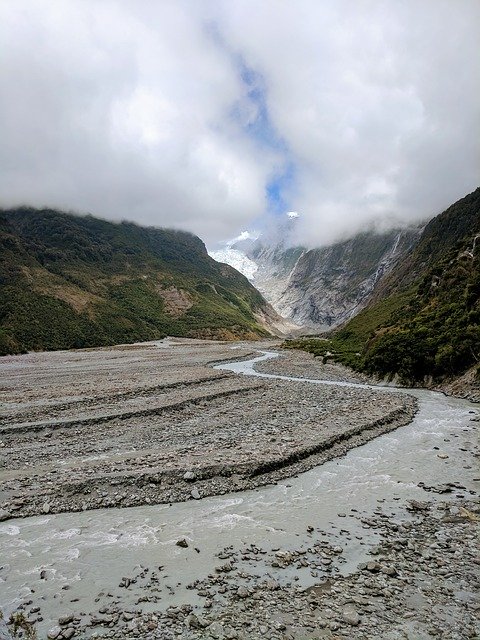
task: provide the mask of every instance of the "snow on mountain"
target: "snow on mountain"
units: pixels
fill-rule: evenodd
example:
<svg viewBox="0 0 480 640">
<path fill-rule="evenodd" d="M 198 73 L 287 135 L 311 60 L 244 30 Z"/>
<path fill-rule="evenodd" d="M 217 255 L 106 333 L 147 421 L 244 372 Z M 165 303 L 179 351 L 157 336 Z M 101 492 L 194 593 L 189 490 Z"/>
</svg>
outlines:
<svg viewBox="0 0 480 640">
<path fill-rule="evenodd" d="M 250 259 L 242 252 L 237 249 L 230 248 L 226 248 L 214 251 L 210 251 L 210 256 L 218 262 L 226 263 L 233 267 L 252 281 L 257 270 L 258 270 L 258 266 L 254 261 Z"/>
<path fill-rule="evenodd" d="M 367 232 L 329 246 L 309 250 L 294 243 L 295 231 L 299 214 L 293 210 L 273 219 L 261 234 L 245 231 L 210 254 L 215 260 L 228 263 L 246 276 L 280 315 L 294 324 L 323 331 L 337 326 L 352 317 L 367 304 L 379 283 L 417 242 L 421 228 L 397 229 L 382 233 Z"/>
<path fill-rule="evenodd" d="M 252 282 L 255 274 L 259 266 L 242 251 L 234 247 L 235 244 L 250 240 L 254 241 L 259 237 L 259 233 L 243 231 L 240 235 L 233 239 L 225 242 L 223 247 L 218 249 L 209 251 L 209 255 L 216 261 L 228 264 L 247 277 Z"/>
</svg>

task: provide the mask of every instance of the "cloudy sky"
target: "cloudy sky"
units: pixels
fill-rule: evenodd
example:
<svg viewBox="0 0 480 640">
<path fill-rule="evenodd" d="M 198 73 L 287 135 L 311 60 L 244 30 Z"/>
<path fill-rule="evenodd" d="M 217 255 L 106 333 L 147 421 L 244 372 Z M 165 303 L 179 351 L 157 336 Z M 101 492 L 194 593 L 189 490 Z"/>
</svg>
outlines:
<svg viewBox="0 0 480 640">
<path fill-rule="evenodd" d="M 127 219 L 158 226 L 174 226 L 195 232 L 210 244 L 290 210 L 299 211 L 299 241 L 320 245 L 374 224 L 383 226 L 430 217 L 480 184 L 480 1 L 474 0 L 6 0 L 0 4 L 0 128 L 0 205 L 26 204 L 55 206 L 112 219 Z"/>
</svg>

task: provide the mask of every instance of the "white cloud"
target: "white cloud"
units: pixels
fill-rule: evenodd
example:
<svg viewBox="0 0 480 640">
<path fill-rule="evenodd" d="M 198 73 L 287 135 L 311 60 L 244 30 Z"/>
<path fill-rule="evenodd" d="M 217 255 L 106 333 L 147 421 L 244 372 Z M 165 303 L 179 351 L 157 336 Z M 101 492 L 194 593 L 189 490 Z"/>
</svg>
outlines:
<svg viewBox="0 0 480 640">
<path fill-rule="evenodd" d="M 410 222 L 431 216 L 477 186 L 480 173 L 480 61 L 478 54 L 480 4 L 474 0 L 455 2 L 433 0 L 400 2 L 358 1 L 279 3 L 274 0 L 264 0 L 258 10 L 249 0 L 235 4 L 236 12 L 229 11 L 224 17 L 230 38 L 243 53 L 248 63 L 262 73 L 267 80 L 269 106 L 273 124 L 284 138 L 293 158 L 297 177 L 292 189 L 290 203 L 303 213 L 298 226 L 299 240 L 311 244 L 324 243 L 355 232 L 366 225 L 385 224 L 386 220 Z M 265 24 L 271 25 L 265 38 Z"/>
<path fill-rule="evenodd" d="M 3 205 L 23 203 L 64 207 L 107 217 L 192 230 L 211 243 L 234 235 L 267 212 L 266 186 L 285 164 L 292 164 L 295 178 L 284 184 L 284 200 L 302 215 L 298 221 L 299 241 L 320 244 L 353 233 L 365 225 L 417 220 L 432 215 L 477 186 L 479 171 L 480 64 L 477 47 L 480 4 L 475 0 L 407 0 L 398 3 L 379 0 L 265 0 L 197 1 L 97 0 L 18 0 L 0 5 L 1 34 L 0 163 L 0 191 Z M 283 146 L 264 139 L 251 126 L 261 122 L 261 109 L 242 78 L 239 60 L 261 77 L 271 130 Z"/>
</svg>

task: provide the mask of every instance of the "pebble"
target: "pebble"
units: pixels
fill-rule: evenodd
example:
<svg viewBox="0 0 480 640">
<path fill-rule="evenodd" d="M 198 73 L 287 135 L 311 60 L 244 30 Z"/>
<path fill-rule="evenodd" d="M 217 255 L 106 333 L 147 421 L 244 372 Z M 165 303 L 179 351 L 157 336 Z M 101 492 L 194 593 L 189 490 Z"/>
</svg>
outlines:
<svg viewBox="0 0 480 640">
<path fill-rule="evenodd" d="M 209 625 L 208 629 L 209 633 L 212 637 L 212 638 L 217 639 L 223 637 L 224 633 L 224 629 L 221 623 L 217 622 L 213 622 L 213 623 Z"/>
<path fill-rule="evenodd" d="M 177 547 L 186 548 L 189 546 L 187 541 L 185 538 L 181 538 L 175 543 Z"/>
<path fill-rule="evenodd" d="M 360 621 L 360 617 L 358 613 L 354 607 L 350 605 L 346 605 L 342 610 L 342 619 L 351 626 L 355 626 L 359 625 Z"/>
<path fill-rule="evenodd" d="M 239 586 L 237 590 L 237 597 L 244 599 L 248 597 L 249 596 L 249 592 L 248 589 L 243 586 Z"/>
<path fill-rule="evenodd" d="M 5 509 L 1 508 L 0 509 L 0 522 L 4 521 L 10 518 L 11 516 L 10 512 Z"/>
</svg>

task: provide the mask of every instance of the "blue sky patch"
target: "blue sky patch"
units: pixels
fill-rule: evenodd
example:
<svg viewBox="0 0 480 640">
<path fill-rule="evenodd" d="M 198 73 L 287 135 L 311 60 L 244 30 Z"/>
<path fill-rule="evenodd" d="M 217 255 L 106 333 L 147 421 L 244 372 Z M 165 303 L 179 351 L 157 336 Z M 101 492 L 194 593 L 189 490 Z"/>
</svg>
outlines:
<svg viewBox="0 0 480 640">
<path fill-rule="evenodd" d="M 292 155 L 285 141 L 278 132 L 271 121 L 267 100 L 267 87 L 263 75 L 247 64 L 244 57 L 232 49 L 221 34 L 216 24 L 212 22 L 205 25 L 205 29 L 209 36 L 231 59 L 245 88 L 245 96 L 233 106 L 230 113 L 231 117 L 256 144 L 265 149 L 270 150 L 282 158 L 284 162 L 279 162 L 279 169 L 269 180 L 265 186 L 265 194 L 267 202 L 267 211 L 276 214 L 283 214 L 292 208 L 293 203 L 289 201 L 288 193 L 290 193 L 295 180 L 296 173 Z"/>
<path fill-rule="evenodd" d="M 291 208 L 291 204 L 288 200 L 287 193 L 290 189 L 295 179 L 295 168 L 288 148 L 283 138 L 277 132 L 270 119 L 267 102 L 267 91 L 263 76 L 247 65 L 241 56 L 236 56 L 236 64 L 239 69 L 239 75 L 246 88 L 246 104 L 238 103 L 232 110 L 232 116 L 255 142 L 259 145 L 284 157 L 284 163 L 278 173 L 273 176 L 265 186 L 265 190 L 269 211 L 274 213 L 283 214 Z"/>
</svg>

